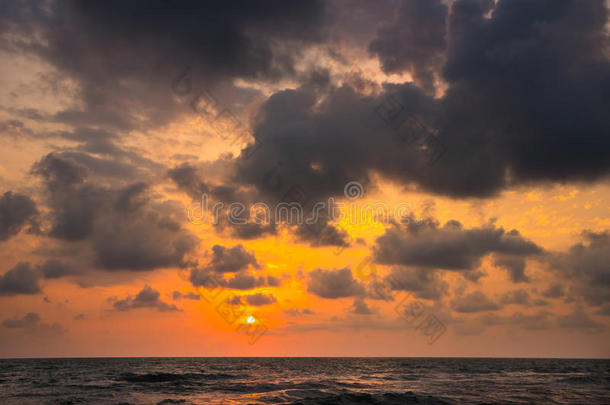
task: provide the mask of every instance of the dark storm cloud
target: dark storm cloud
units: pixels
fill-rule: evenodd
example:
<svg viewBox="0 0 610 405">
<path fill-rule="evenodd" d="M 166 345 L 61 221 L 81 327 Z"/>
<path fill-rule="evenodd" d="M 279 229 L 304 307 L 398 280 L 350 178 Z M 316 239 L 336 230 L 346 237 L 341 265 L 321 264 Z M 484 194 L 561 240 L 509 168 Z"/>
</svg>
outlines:
<svg viewBox="0 0 610 405">
<path fill-rule="evenodd" d="M 405 184 L 415 183 L 425 191 L 456 197 L 490 197 L 510 186 L 535 182 L 576 181 L 594 181 L 608 174 L 610 167 L 610 119 L 607 112 L 610 108 L 610 66 L 607 55 L 608 36 L 605 30 L 607 11 L 602 0 L 583 3 L 572 0 L 500 0 L 488 18 L 490 2 L 456 1 L 449 16 L 448 42 L 443 76 L 449 87 L 442 98 L 434 99 L 412 84 L 385 85 L 383 92 L 366 102 L 348 85 L 323 89 L 306 86 L 277 92 L 265 102 L 254 124 L 254 135 L 264 146 L 252 156 L 243 156 L 238 163 L 240 179 L 265 192 L 263 179 L 272 168 L 280 164 L 284 183 L 298 184 L 307 190 L 310 198 L 319 199 L 331 195 L 340 195 L 347 179 L 367 182 L 372 171 Z M 426 165 L 426 149 L 397 140 L 409 135 L 409 123 L 398 125 L 409 116 L 415 117 L 435 131 L 447 152 L 432 166 Z M 387 104 L 390 93 L 397 102 L 397 118 L 388 123 L 373 111 Z M 399 31 L 395 43 L 409 41 Z M 384 41 L 390 41 L 391 30 L 384 32 Z"/>
<path fill-rule="evenodd" d="M 434 89 L 434 75 L 439 69 L 443 61 L 443 56 L 446 45 L 446 28 L 447 6 L 439 0 L 408 0 L 401 2 L 393 22 L 379 30 L 378 35 L 369 45 L 369 51 L 378 56 L 383 70 L 387 73 L 400 73 L 406 71 L 410 71 L 414 77 L 416 83 L 425 89 Z"/>
<path fill-rule="evenodd" d="M 247 269 L 250 265 L 251 266 L 257 269 L 261 268 L 255 257 L 254 253 L 247 250 L 240 244 L 229 248 L 215 244 L 212 248 L 212 259 L 208 266 L 209 269 L 219 273 L 236 272 Z"/>
<path fill-rule="evenodd" d="M 571 284 L 572 288 L 568 295 L 583 297 L 589 303 L 593 305 L 599 305 L 610 302 L 610 231 L 597 233 L 585 230 L 582 234 L 583 241 L 572 246 L 567 252 L 550 254 L 547 258 L 549 265 L 564 279 L 566 284 Z M 562 297 L 563 291 L 560 284 L 551 287 L 543 294 L 548 297 Z"/>
<path fill-rule="evenodd" d="M 58 323 L 49 324 L 41 322 L 40 314 L 30 312 L 22 317 L 21 319 L 8 319 L 3 321 L 2 324 L 5 328 L 22 330 L 28 333 L 48 337 L 59 335 L 65 333 L 66 330 Z"/>
<path fill-rule="evenodd" d="M 182 311 L 174 305 L 163 302 L 160 298 L 160 293 L 147 285 L 134 297 L 129 296 L 124 299 L 117 301 L 113 303 L 114 308 L 120 311 L 127 311 L 139 308 L 156 308 L 159 312 L 178 311 Z"/>
<path fill-rule="evenodd" d="M 38 283 L 40 275 L 36 270 L 31 267 L 30 263 L 26 262 L 20 262 L 0 277 L 0 296 L 29 295 L 43 293 Z"/>
<path fill-rule="evenodd" d="M 28 196 L 7 191 L 0 198 L 0 242 L 4 241 L 13 236 L 17 235 L 26 224 L 30 224 L 30 226 L 35 226 L 35 222 L 38 212 L 36 205 Z"/>
<path fill-rule="evenodd" d="M 507 232 L 502 228 L 498 228 L 491 223 L 478 228 L 465 229 L 459 222 L 453 220 L 449 221 L 442 227 L 436 222 L 432 220 L 427 220 L 420 223 L 410 223 L 406 225 L 397 224 L 386 230 L 385 234 L 377 238 L 374 250 L 375 259 L 377 263 L 388 265 L 400 265 L 463 271 L 473 270 L 480 265 L 482 258 L 489 254 L 494 253 L 517 258 L 541 253 L 542 249 L 532 242 L 524 238 L 515 229 Z"/>
<path fill-rule="evenodd" d="M 128 2 L 116 1 L 100 3 L 92 1 L 18 2 L 0 10 L 3 26 L 2 47 L 17 52 L 31 52 L 52 64 L 62 73 L 79 83 L 83 108 L 66 109 L 57 114 L 56 120 L 74 125 L 96 125 L 129 130 L 138 125 L 148 126 L 165 122 L 177 111 L 170 100 L 169 89 L 172 78 L 182 69 L 190 65 L 195 75 L 213 84 L 238 77 L 268 79 L 294 73 L 294 63 L 304 45 L 321 41 L 322 35 L 323 3 L 311 0 L 292 4 L 280 1 L 263 2 L 240 1 L 233 4 L 186 1 L 170 4 L 161 0 Z"/>
<path fill-rule="evenodd" d="M 345 268 L 338 270 L 331 270 L 317 269 L 312 271 L 309 275 L 309 280 L 307 286 L 307 291 L 320 297 L 324 298 L 333 299 L 357 296 L 365 294 L 365 287 L 357 280 L 353 276 L 350 268 Z"/>
<path fill-rule="evenodd" d="M 462 297 L 454 298 L 451 302 L 451 306 L 456 312 L 465 313 L 472 313 L 488 311 L 493 311 L 501 309 L 501 306 L 493 301 L 483 293 L 479 291 L 475 291 Z"/>
<path fill-rule="evenodd" d="M 48 235 L 66 241 L 87 241 L 95 255 L 95 265 L 106 270 L 150 270 L 155 268 L 179 265 L 186 254 L 195 248 L 197 239 L 178 225 L 171 217 L 172 213 L 164 212 L 163 206 L 151 204 L 147 185 L 141 182 L 119 186 L 109 186 L 104 182 L 89 175 L 100 172 L 83 165 L 73 154 L 59 153 L 50 153 L 33 165 L 32 172 L 42 178 L 48 190 L 48 202 L 51 209 L 52 225 Z"/>
</svg>

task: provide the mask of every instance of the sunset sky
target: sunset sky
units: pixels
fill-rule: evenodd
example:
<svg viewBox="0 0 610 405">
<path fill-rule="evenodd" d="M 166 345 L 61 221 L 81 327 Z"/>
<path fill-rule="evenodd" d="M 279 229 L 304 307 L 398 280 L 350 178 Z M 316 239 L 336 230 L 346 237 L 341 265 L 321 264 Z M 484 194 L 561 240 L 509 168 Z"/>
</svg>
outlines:
<svg viewBox="0 0 610 405">
<path fill-rule="evenodd" d="M 427 356 L 610 357 L 610 62 L 608 3 L 604 0 L 516 0 L 304 1 L 170 2 L 160 1 L 5 1 L 0 6 L 0 357 L 111 356 Z M 300 204 L 306 220 L 320 203 L 325 207 L 311 223 L 275 216 L 276 206 Z M 260 207 L 270 207 L 271 218 L 260 218 Z"/>
</svg>

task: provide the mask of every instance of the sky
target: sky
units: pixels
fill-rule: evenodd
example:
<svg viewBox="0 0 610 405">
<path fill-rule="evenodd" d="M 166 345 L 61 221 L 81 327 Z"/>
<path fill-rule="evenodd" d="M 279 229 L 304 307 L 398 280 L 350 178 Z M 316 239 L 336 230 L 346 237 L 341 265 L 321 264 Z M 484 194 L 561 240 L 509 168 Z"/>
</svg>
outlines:
<svg viewBox="0 0 610 405">
<path fill-rule="evenodd" d="M 0 12 L 0 357 L 191 356 L 379 356 L 610 357 L 610 61 L 608 3 L 603 0 L 386 0 L 182 2 L 150 1 L 44 1 L 1 2 Z"/>
</svg>

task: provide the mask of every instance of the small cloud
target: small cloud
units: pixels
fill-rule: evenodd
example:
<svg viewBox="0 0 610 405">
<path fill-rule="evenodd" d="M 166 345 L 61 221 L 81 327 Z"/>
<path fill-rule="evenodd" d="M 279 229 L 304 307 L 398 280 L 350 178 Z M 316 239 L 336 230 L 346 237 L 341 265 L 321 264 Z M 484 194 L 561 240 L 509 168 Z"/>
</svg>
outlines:
<svg viewBox="0 0 610 405">
<path fill-rule="evenodd" d="M 247 304 L 255 306 L 259 306 L 272 304 L 278 301 L 277 300 L 272 294 L 267 295 L 260 293 L 259 293 L 251 295 L 245 296 L 245 300 Z"/>
<path fill-rule="evenodd" d="M 365 291 L 364 286 L 354 278 L 349 268 L 345 268 L 338 270 L 331 270 L 317 269 L 311 272 L 309 281 L 307 291 L 323 298 L 334 299 L 364 295 Z"/>
<path fill-rule="evenodd" d="M 356 298 L 354 301 L 350 311 L 352 314 L 363 315 L 370 315 L 374 313 L 374 312 L 366 303 L 364 299 L 360 298 Z"/>
<path fill-rule="evenodd" d="M 44 337 L 49 337 L 59 335 L 65 333 L 66 331 L 60 324 L 56 323 L 49 324 L 41 322 L 39 314 L 31 312 L 19 319 L 8 319 L 2 322 L 2 326 L 8 329 L 21 330 L 27 333 Z"/>
<path fill-rule="evenodd" d="M 129 296 L 124 299 L 114 302 L 113 307 L 120 311 L 127 311 L 139 308 L 156 308 L 159 312 L 178 311 L 182 311 L 173 304 L 168 304 L 160 300 L 160 293 L 147 285 L 134 297 Z"/>
<path fill-rule="evenodd" d="M 200 300 L 200 295 L 193 292 L 183 293 L 179 291 L 174 291 L 172 294 L 173 299 L 176 300 L 183 299 L 196 300 Z"/>
<path fill-rule="evenodd" d="M 451 306 L 455 311 L 463 313 L 470 313 L 499 310 L 501 307 L 480 291 L 475 291 L 463 297 L 456 298 L 451 301 Z"/>
<path fill-rule="evenodd" d="M 316 314 L 308 308 L 298 309 L 300 308 L 290 308 L 292 309 L 287 309 L 283 312 L 290 316 L 295 316 L 311 315 Z"/>
<path fill-rule="evenodd" d="M 251 266 L 257 269 L 261 268 L 255 257 L 254 253 L 247 250 L 240 244 L 230 248 L 218 245 L 213 245 L 212 250 L 213 254 L 212 259 L 208 266 L 209 269 L 219 273 L 232 272 L 237 272 L 241 270 L 244 270 Z"/>
</svg>

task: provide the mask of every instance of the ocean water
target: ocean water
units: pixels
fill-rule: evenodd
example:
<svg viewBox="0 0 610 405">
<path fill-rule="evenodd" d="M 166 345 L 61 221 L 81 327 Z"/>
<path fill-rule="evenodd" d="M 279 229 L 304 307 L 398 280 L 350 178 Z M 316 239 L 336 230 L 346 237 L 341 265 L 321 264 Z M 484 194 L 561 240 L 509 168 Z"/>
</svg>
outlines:
<svg viewBox="0 0 610 405">
<path fill-rule="evenodd" d="M 295 404 L 460 404 L 464 403 L 487 404 L 610 404 L 610 360 L 411 358 L 105 358 L 101 359 L 0 359 L 0 404 Z"/>
</svg>

